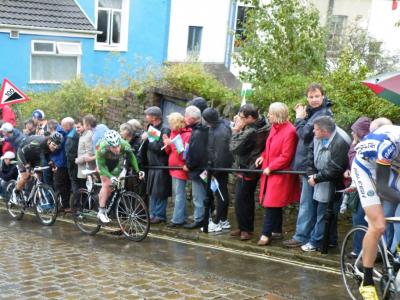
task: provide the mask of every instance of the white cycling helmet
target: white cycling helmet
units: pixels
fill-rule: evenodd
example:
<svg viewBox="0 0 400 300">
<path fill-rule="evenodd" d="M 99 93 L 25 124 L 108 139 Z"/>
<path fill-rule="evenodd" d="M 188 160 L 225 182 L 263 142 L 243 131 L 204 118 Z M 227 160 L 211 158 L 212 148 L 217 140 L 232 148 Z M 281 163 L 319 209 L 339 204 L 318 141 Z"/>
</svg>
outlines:
<svg viewBox="0 0 400 300">
<path fill-rule="evenodd" d="M 39 120 L 43 120 L 45 117 L 45 115 L 43 111 L 39 109 L 37 109 L 32 112 L 32 117 Z"/>
<path fill-rule="evenodd" d="M 104 138 L 104 139 L 109 146 L 114 147 L 119 146 L 121 142 L 121 137 L 119 133 L 117 131 L 113 130 L 109 130 L 105 133 Z"/>
<path fill-rule="evenodd" d="M 14 127 L 11 123 L 6 122 L 2 124 L 0 130 L 0 131 L 7 132 L 12 132 Z"/>
</svg>

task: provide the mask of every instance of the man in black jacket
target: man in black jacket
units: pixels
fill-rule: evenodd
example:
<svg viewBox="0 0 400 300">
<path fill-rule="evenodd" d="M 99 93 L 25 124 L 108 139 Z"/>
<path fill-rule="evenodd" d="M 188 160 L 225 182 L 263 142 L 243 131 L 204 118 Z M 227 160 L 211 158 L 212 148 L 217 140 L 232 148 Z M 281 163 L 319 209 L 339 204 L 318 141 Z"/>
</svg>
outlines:
<svg viewBox="0 0 400 300">
<path fill-rule="evenodd" d="M 75 160 L 77 156 L 79 140 L 79 136 L 75 127 L 75 120 L 70 117 L 65 117 L 61 122 L 61 126 L 66 133 L 66 140 L 64 149 L 66 158 L 67 166 L 67 171 L 69 179 L 71 183 L 71 189 L 74 197 L 78 197 L 78 192 L 80 187 L 81 187 L 78 181 L 77 174 L 78 168 Z M 64 206 L 64 211 L 66 212 L 70 210 L 71 206 L 69 208 Z"/>
<path fill-rule="evenodd" d="M 203 118 L 209 128 L 207 152 L 208 154 L 208 166 L 212 168 L 231 168 L 233 161 L 233 156 L 229 150 L 229 146 L 232 134 L 231 128 L 226 125 L 219 117 L 218 111 L 212 108 L 206 108 L 203 113 Z M 213 177 L 215 178 L 218 184 L 218 191 L 214 191 L 217 200 L 216 213 L 214 220 L 211 220 L 208 225 L 208 232 L 218 232 L 231 227 L 227 218 L 229 202 L 229 195 L 227 186 L 228 184 L 229 172 L 212 172 Z M 208 191 L 209 193 L 210 203 L 213 199 L 212 191 Z"/>
<path fill-rule="evenodd" d="M 184 227 L 190 229 L 203 227 L 204 209 L 204 203 L 207 197 L 206 190 L 206 184 L 200 176 L 206 169 L 208 160 L 207 155 L 208 128 L 201 124 L 201 110 L 195 106 L 188 106 L 185 110 L 185 122 L 188 127 L 192 128 L 192 133 L 189 141 L 189 145 L 186 158 L 186 163 L 183 168 L 185 171 L 189 172 L 189 177 L 192 183 L 192 189 L 194 209 L 194 222 L 190 224 L 185 224 Z"/>
<path fill-rule="evenodd" d="M 310 146 L 306 168 L 308 179 L 308 184 L 314 188 L 313 199 L 312 204 L 314 208 L 312 212 L 313 226 L 309 241 L 300 248 L 307 252 L 316 250 L 321 244 L 323 238 L 325 225 L 325 213 L 328 206 L 328 202 L 332 201 L 338 206 L 341 195 L 334 190 L 339 190 L 344 188 L 343 181 L 343 174 L 346 169 L 348 162 L 347 154 L 349 149 L 349 145 L 346 141 L 346 139 L 338 129 L 333 119 L 327 116 L 322 116 L 315 119 L 314 124 L 314 128 L 315 136 L 313 142 Z M 330 233 L 330 245 L 337 245 L 337 216 L 335 212 Z M 338 211 L 337 207 L 333 211 Z"/>
<path fill-rule="evenodd" d="M 165 135 L 170 136 L 170 130 L 162 123 L 162 112 L 160 108 L 155 106 L 145 109 L 145 115 L 146 119 L 149 124 L 147 131 L 142 134 L 142 140 L 144 144 L 142 150 L 145 156 L 149 166 L 168 166 L 168 156 L 164 150 L 162 149 L 164 145 L 161 137 Z M 146 191 L 150 198 L 150 215 L 152 224 L 157 224 L 166 221 L 166 210 L 168 197 L 172 195 L 171 177 L 168 170 L 156 169 L 149 169 L 147 179 Z M 155 127 L 154 133 L 150 130 L 150 126 Z"/>
<path fill-rule="evenodd" d="M 267 137 L 269 133 L 270 126 L 266 121 L 264 117 L 260 117 L 256 108 L 250 104 L 245 104 L 240 108 L 238 116 L 235 120 L 235 124 L 232 129 L 233 133 L 230 145 L 230 150 L 235 157 L 236 167 L 244 169 L 254 169 L 256 160 L 264 150 Z M 255 173 L 238 173 L 235 190 L 235 210 L 239 228 L 235 230 L 231 231 L 231 236 L 239 236 L 242 241 L 251 239 L 254 229 L 255 202 L 254 197 L 255 192 L 260 175 Z"/>
</svg>

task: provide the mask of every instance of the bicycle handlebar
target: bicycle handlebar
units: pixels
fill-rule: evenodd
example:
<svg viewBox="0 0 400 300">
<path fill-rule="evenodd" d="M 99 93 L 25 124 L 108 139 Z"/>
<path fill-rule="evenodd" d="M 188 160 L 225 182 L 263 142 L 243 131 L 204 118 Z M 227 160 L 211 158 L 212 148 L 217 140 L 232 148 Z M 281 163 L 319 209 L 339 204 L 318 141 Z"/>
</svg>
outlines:
<svg viewBox="0 0 400 300">
<path fill-rule="evenodd" d="M 50 168 L 50 166 L 44 166 L 42 167 L 35 167 L 32 169 L 30 170 L 34 172 L 39 172 Z"/>
</svg>

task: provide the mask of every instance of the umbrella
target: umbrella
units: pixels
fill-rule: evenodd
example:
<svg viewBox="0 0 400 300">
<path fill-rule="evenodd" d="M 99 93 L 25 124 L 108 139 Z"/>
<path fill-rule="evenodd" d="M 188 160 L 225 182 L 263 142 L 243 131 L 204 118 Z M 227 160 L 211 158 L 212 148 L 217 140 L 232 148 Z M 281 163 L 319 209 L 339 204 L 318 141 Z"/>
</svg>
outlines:
<svg viewBox="0 0 400 300">
<path fill-rule="evenodd" d="M 392 73 L 386 73 L 374 76 L 364 81 L 363 80 L 363 84 L 367 85 L 375 94 L 390 101 L 395 104 L 400 105 L 400 72 L 394 72 Z"/>
</svg>

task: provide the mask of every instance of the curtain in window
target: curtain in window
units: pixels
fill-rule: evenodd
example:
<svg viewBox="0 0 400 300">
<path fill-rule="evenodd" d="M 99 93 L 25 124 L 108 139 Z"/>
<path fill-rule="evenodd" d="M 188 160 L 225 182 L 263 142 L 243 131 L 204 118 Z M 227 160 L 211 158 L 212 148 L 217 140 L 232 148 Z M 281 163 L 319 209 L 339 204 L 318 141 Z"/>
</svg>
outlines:
<svg viewBox="0 0 400 300">
<path fill-rule="evenodd" d="M 72 79 L 77 76 L 77 67 L 78 59 L 77 57 L 59 56 L 32 55 L 31 73 L 31 80 L 36 81 L 57 81 L 59 82 Z"/>
</svg>

